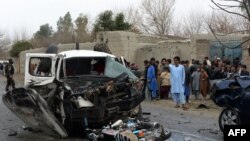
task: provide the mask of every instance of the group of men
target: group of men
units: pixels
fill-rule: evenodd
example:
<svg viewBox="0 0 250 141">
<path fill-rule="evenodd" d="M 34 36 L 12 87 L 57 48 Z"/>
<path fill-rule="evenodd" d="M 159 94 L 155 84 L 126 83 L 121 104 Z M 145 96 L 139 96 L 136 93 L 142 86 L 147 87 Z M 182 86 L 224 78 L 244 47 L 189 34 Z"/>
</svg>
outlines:
<svg viewBox="0 0 250 141">
<path fill-rule="evenodd" d="M 221 60 L 219 57 L 212 61 L 210 61 L 208 57 L 204 57 L 203 61 L 193 60 L 190 64 L 188 60 L 186 61 L 181 61 L 180 57 L 177 56 L 173 58 L 173 63 L 171 63 L 171 59 L 167 59 L 163 58 L 160 62 L 155 60 L 155 58 L 151 58 L 150 61 L 145 60 L 144 63 L 145 67 L 144 74 L 145 81 L 144 82 L 144 92 L 146 95 L 146 99 L 154 100 L 159 98 L 163 99 L 167 99 L 169 94 L 171 94 L 177 108 L 181 106 L 185 109 L 189 109 L 186 103 L 189 103 L 189 96 L 191 92 L 195 95 L 195 101 L 200 99 L 207 100 L 208 98 L 209 92 L 211 85 L 211 80 L 226 79 L 230 79 L 230 76 L 236 76 L 234 75 L 243 76 L 250 76 L 250 74 L 245 65 L 236 62 L 240 59 L 235 59 L 232 64 L 229 60 Z M 198 97 L 201 93 L 202 98 Z"/>
<path fill-rule="evenodd" d="M 162 70 L 158 70 L 158 66 L 159 64 L 160 63 L 156 62 L 155 58 L 151 58 L 150 61 L 145 60 L 144 62 L 145 66 L 145 84 L 144 91 L 146 95 L 146 98 L 151 98 L 151 100 L 154 100 L 159 98 L 159 89 L 157 81 L 157 76 L 160 71 L 162 72 L 165 70 L 169 70 L 170 74 L 170 79 L 169 79 L 171 86 L 170 90 L 172 95 L 172 97 L 177 106 L 174 107 L 178 108 L 182 106 L 183 110 L 187 110 L 189 108 L 186 104 L 186 99 L 184 94 L 185 90 L 185 79 L 186 71 L 184 66 L 180 64 L 180 57 L 177 56 L 173 58 L 174 63 L 172 65 L 170 60 L 165 59 L 161 60 L 164 61 L 163 65 L 160 69 Z M 150 95 L 146 94 L 146 90 L 148 90 Z"/>
</svg>

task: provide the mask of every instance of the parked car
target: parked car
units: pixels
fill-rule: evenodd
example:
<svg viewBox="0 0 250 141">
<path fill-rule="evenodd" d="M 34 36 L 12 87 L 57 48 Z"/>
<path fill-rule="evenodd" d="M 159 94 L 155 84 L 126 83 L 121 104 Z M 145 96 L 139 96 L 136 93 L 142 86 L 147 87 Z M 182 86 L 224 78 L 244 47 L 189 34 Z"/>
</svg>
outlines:
<svg viewBox="0 0 250 141">
<path fill-rule="evenodd" d="M 219 117 L 219 125 L 221 130 L 223 131 L 224 129 L 224 125 L 241 125 L 250 124 L 250 77 L 244 77 L 236 76 L 232 79 L 228 79 L 222 80 L 213 85 L 212 92 L 212 93 L 211 97 L 215 104 L 219 106 L 224 108 L 221 113 Z"/>
<path fill-rule="evenodd" d="M 144 96 L 142 92 L 142 84 L 138 78 L 128 69 L 116 60 L 118 59 L 113 55 L 101 52 L 84 50 L 72 50 L 59 53 L 60 54 L 40 54 L 30 53 L 26 54 L 25 73 L 25 87 L 21 88 L 17 88 L 3 95 L 3 101 L 6 106 L 30 127 L 34 130 L 41 130 L 49 134 L 58 135 L 62 137 L 65 137 L 79 133 L 82 134 L 88 128 L 96 129 L 125 117 L 131 117 L 140 115 L 140 103 L 144 100 Z"/>
</svg>

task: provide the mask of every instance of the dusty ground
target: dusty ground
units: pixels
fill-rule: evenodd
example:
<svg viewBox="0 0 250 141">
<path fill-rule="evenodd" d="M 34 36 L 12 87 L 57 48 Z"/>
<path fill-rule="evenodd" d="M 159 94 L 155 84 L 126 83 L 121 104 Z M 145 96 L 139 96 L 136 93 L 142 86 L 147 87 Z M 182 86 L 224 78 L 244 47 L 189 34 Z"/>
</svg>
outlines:
<svg viewBox="0 0 250 141">
<path fill-rule="evenodd" d="M 185 113 L 187 114 L 194 115 L 202 116 L 206 117 L 217 118 L 218 115 L 220 114 L 221 108 L 215 105 L 212 101 L 213 100 L 190 100 L 192 101 L 188 104 L 189 108 Z M 174 102 L 170 99 L 168 100 L 162 100 L 151 102 L 149 103 L 153 106 L 154 106 L 165 109 L 166 110 L 181 111 L 179 112 L 184 111 L 180 108 L 174 108 L 175 106 Z M 200 104 L 204 104 L 204 105 L 208 106 L 209 109 L 202 108 L 198 108 L 198 107 Z"/>
<path fill-rule="evenodd" d="M 223 133 L 219 130 L 218 121 L 218 117 L 220 113 L 221 109 L 217 107 L 213 104 L 211 100 L 205 101 L 192 101 L 190 105 L 190 109 L 186 111 L 179 109 L 174 108 L 175 104 L 170 100 L 161 100 L 163 101 L 151 102 L 145 102 L 141 105 L 143 105 L 143 110 L 147 112 L 151 112 L 153 114 L 150 116 L 153 121 L 157 121 L 163 124 L 167 128 L 171 130 L 173 134 L 171 141 L 185 141 L 190 139 L 192 141 L 217 141 L 223 140 Z M 204 104 L 210 108 L 208 109 L 201 109 L 197 108 L 199 104 Z"/>
<path fill-rule="evenodd" d="M 171 130 L 172 134 L 170 141 L 223 141 L 222 134 L 219 130 L 218 121 L 218 117 L 221 109 L 212 103 L 211 100 L 205 101 L 194 101 L 191 97 L 190 109 L 186 111 L 179 109 L 174 108 L 175 104 L 170 100 L 165 100 L 150 102 L 143 102 L 142 107 L 144 112 L 151 112 L 150 118 L 154 121 L 160 122 L 166 128 Z M 23 130 L 22 127 L 25 124 L 21 121 L 3 105 L 2 100 L 0 102 L 0 138 L 1 141 L 26 141 L 39 140 L 43 141 L 48 140 L 62 140 L 56 138 L 41 134 L 37 134 Z M 2 96 L 4 92 L 6 81 L 4 77 L 0 76 L 0 96 Z M 23 76 L 14 76 L 18 86 L 23 86 Z M 207 105 L 210 109 L 196 109 L 200 103 Z M 73 141 L 84 140 L 84 139 L 69 138 L 63 140 Z M 7 136 L 12 131 L 17 131 L 17 136 Z"/>
</svg>

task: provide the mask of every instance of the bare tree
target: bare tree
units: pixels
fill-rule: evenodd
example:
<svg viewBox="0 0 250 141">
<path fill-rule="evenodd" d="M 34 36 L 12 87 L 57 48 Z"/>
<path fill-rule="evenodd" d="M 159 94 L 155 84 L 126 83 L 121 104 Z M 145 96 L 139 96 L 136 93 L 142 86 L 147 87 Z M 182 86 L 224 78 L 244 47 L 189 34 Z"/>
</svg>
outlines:
<svg viewBox="0 0 250 141">
<path fill-rule="evenodd" d="M 183 19 L 183 26 L 182 31 L 183 29 L 183 35 L 186 37 L 190 37 L 195 34 L 199 34 L 205 32 L 205 18 L 204 20 L 205 14 L 201 13 L 197 11 L 192 11 L 188 16 Z"/>
<path fill-rule="evenodd" d="M 246 19 L 250 22 L 250 0 L 211 0 L 211 1 L 216 7 L 225 12 L 236 15 L 240 16 Z M 239 11 L 235 11 L 235 9 L 241 9 L 240 13 Z"/>
<path fill-rule="evenodd" d="M 87 15 L 83 15 L 82 13 L 80 14 L 79 15 L 75 21 L 76 29 L 75 27 L 76 37 L 76 41 L 81 42 L 86 42 L 91 40 L 91 37 L 89 33 L 87 27 L 89 22 L 88 18 L 89 19 Z"/>
<path fill-rule="evenodd" d="M 235 22 L 235 16 L 233 16 L 227 13 L 223 12 L 213 12 L 206 20 L 207 25 L 209 30 L 211 30 L 211 32 L 223 34 L 229 34 L 237 32 L 238 30 L 237 24 L 238 24 L 236 20 Z"/>
<path fill-rule="evenodd" d="M 177 19 L 176 19 L 172 22 L 171 33 L 172 35 L 177 36 L 184 37 L 185 36 L 183 32 L 183 20 Z"/>
<path fill-rule="evenodd" d="M 23 28 L 19 30 L 15 30 L 14 33 L 13 38 L 14 36 L 13 41 L 14 42 L 21 41 L 25 41 L 31 39 L 31 37 L 28 32 L 26 28 L 24 26 Z"/>
<path fill-rule="evenodd" d="M 238 32 L 241 33 L 250 33 L 250 23 L 247 19 L 240 16 L 235 16 L 235 18 L 234 19 L 237 25 Z"/>
<path fill-rule="evenodd" d="M 125 21 L 131 24 L 132 26 L 130 30 L 130 31 L 139 33 L 140 31 L 140 22 L 141 24 L 140 20 L 137 20 L 141 18 L 139 14 L 137 13 L 139 13 L 139 9 L 133 6 L 129 6 L 129 7 L 121 11 L 120 12 L 124 13 L 125 19 Z"/>
<path fill-rule="evenodd" d="M 5 33 L 3 32 L 5 31 L 0 31 L 0 51 L 6 48 L 11 44 L 11 40 L 9 36 Z"/>
<path fill-rule="evenodd" d="M 138 12 L 140 16 L 140 18 L 138 19 L 136 19 L 140 21 L 141 30 L 145 32 L 150 33 L 162 35 L 166 35 L 169 34 L 171 28 L 172 18 L 174 8 L 175 0 L 143 0 L 141 5 L 142 5 Z"/>
<path fill-rule="evenodd" d="M 228 33 L 225 35 L 238 32 L 243 32 L 242 27 L 247 29 L 245 29 L 248 33 L 249 28 L 250 16 L 250 0 L 211 0 L 211 1 L 218 9 L 223 11 L 229 14 L 236 15 L 244 19 L 245 20 L 239 19 L 242 21 L 248 21 L 248 22 L 247 26 L 241 26 L 243 25 L 242 24 L 235 29 L 232 29 L 236 31 L 230 32 L 228 28 L 227 31 Z M 222 46 L 227 47 L 229 47 L 228 46 L 222 43 L 215 32 L 212 26 L 212 24 L 211 24 L 207 27 L 209 27 L 212 33 L 216 39 Z M 235 48 L 239 47 L 249 41 L 250 41 L 250 38 L 242 42 L 238 45 L 233 48 Z M 239 20 L 238 22 L 236 18 L 236 20 L 238 23 L 239 25 Z M 215 9 L 216 9 L 216 8 L 212 7 Z M 241 29 L 241 30 L 241 31 L 238 30 Z M 234 18 L 233 20 L 235 20 Z"/>
</svg>

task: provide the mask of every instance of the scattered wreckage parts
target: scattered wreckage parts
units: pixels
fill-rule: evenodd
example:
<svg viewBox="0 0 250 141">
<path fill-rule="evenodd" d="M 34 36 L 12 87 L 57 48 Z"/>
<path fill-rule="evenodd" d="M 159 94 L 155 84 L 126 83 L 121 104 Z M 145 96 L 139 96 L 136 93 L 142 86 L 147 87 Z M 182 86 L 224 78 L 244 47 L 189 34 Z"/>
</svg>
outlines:
<svg viewBox="0 0 250 141">
<path fill-rule="evenodd" d="M 9 131 L 11 132 L 7 135 L 10 136 L 16 136 L 17 135 L 17 131 Z"/>
<path fill-rule="evenodd" d="M 216 134 L 220 134 L 218 133 L 222 131 L 211 129 L 200 129 L 196 132 L 201 133 L 207 133 Z"/>
<path fill-rule="evenodd" d="M 210 109 L 210 107 L 204 104 L 200 104 L 195 108 L 198 109 Z"/>
<path fill-rule="evenodd" d="M 162 141 L 166 140 L 170 138 L 171 134 L 169 131 L 164 129 L 159 123 L 155 122 L 147 122 L 141 121 L 133 118 L 129 118 L 126 120 L 118 120 L 114 123 L 103 128 L 98 130 L 88 130 L 88 138 L 92 141 L 142 141 Z"/>
</svg>

